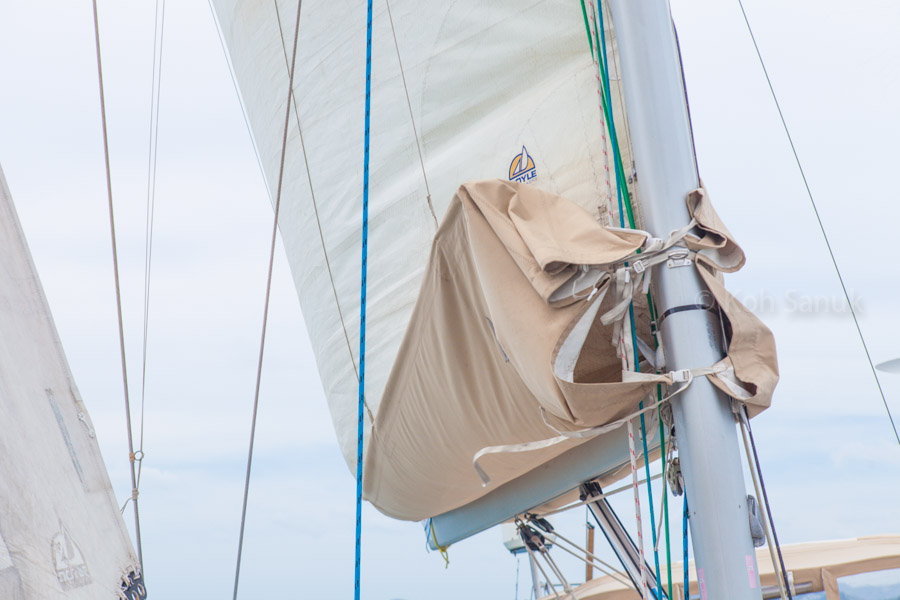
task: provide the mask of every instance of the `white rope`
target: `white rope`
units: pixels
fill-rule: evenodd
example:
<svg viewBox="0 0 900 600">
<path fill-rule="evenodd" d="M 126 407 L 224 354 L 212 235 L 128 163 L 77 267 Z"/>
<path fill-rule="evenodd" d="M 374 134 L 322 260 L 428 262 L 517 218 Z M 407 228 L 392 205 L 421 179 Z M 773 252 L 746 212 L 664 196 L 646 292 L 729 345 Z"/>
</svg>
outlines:
<svg viewBox="0 0 900 600">
<path fill-rule="evenodd" d="M 556 509 L 544 512 L 534 512 L 538 516 L 545 517 L 550 516 L 571 510 L 618 494 L 622 492 L 631 490 L 632 486 L 629 484 L 598 495 L 588 497 L 587 499 Z M 650 482 L 661 478 L 662 474 L 651 475 Z M 646 484 L 648 480 L 643 479 L 638 483 L 642 485 Z"/>
<path fill-rule="evenodd" d="M 561 599 L 559 593 L 555 590 L 555 586 L 551 583 L 549 578 L 540 563 L 537 559 L 533 550 L 526 543 L 525 546 L 527 552 L 528 552 L 533 564 L 537 567 L 544 578 L 546 584 L 554 594 L 557 599 Z M 534 590 L 535 598 L 540 590 Z"/>
<path fill-rule="evenodd" d="M 417 150 L 426 192 L 426 198 L 429 210 L 434 221 L 435 231 L 439 227 L 433 205 L 427 178 L 421 146 L 415 123 L 414 115 L 409 94 L 406 80 L 401 58 L 389 0 L 385 0 L 390 25 L 402 81 L 407 103 L 410 117 L 410 121 L 412 128 Z"/>
<path fill-rule="evenodd" d="M 247 465 L 243 498 L 242 510 L 234 584 L 233 599 L 237 599 L 249 490 L 261 380 L 270 298 L 280 208 L 290 115 L 298 40 L 302 0 L 298 0 L 293 49 L 288 88 L 287 110 L 285 115 L 279 174 L 268 264 L 268 268 L 258 363 L 257 368 Z"/>
<path fill-rule="evenodd" d="M 148 336 L 152 255 L 153 227 L 155 207 L 155 196 L 157 163 L 159 111 L 164 32 L 165 0 L 162 0 L 160 12 L 160 0 L 156 0 L 155 9 L 153 64 L 151 84 L 151 91 L 147 181 L 144 282 L 141 385 L 139 438 L 138 447 L 142 457 L 138 461 L 137 479 L 136 486 L 139 490 L 141 480 L 144 433 L 146 385 Z"/>
<path fill-rule="evenodd" d="M 549 447 L 571 439 L 589 439 L 618 428 L 624 425 L 634 418 L 653 410 L 682 392 L 690 386 L 695 376 L 710 375 L 721 372 L 725 366 L 705 367 L 689 370 L 674 371 L 664 375 L 655 375 L 635 373 L 628 373 L 633 378 L 637 376 L 662 383 L 684 383 L 678 389 L 658 401 L 623 418 L 604 425 L 575 431 L 562 431 L 554 427 L 544 418 L 545 425 L 560 435 L 552 438 L 537 441 L 503 445 L 489 446 L 481 449 L 473 456 L 473 466 L 485 486 L 490 485 L 491 479 L 479 463 L 479 459 L 490 454 L 532 451 Z"/>
<path fill-rule="evenodd" d="M 293 103 L 293 108 L 307 179 L 313 211 L 326 268 L 330 282 L 335 305 L 341 325 L 348 353 L 348 357 L 358 383 L 359 377 L 359 370 L 354 358 L 349 336 L 340 304 L 330 259 L 325 241 L 310 169 L 303 131 L 300 120 L 299 106 L 292 86 L 289 103 Z M 273 3 L 279 28 L 286 69 L 290 69 L 289 59 L 283 32 L 277 0 Z M 374 423 L 374 414 L 370 408 L 364 396 L 364 405 L 371 423 Z"/>
<path fill-rule="evenodd" d="M 591 552 L 565 537 L 555 530 L 551 532 L 546 532 L 554 537 L 554 541 L 558 548 L 568 553 L 589 565 L 593 566 L 604 573 L 627 587 L 630 587 L 630 582 L 624 578 L 623 574 L 615 569 L 612 565 L 604 561 Z M 559 543 L 560 540 L 570 545 L 576 552 L 573 551 Z M 582 554 L 593 560 L 587 560 Z"/>
<path fill-rule="evenodd" d="M 608 224 L 612 225 L 615 221 L 613 210 L 613 196 L 609 163 L 610 164 L 607 135 L 606 117 L 603 110 L 603 96 L 600 63 L 601 57 L 594 56 L 595 77 L 597 85 L 598 102 L 601 118 L 604 122 L 604 126 L 600 128 L 601 144 L 603 160 L 603 179 L 606 190 L 606 205 Z M 600 47 L 600 34 L 595 29 L 596 13 L 593 1 L 588 0 L 591 16 L 588 28 L 592 37 L 589 41 L 593 47 L 595 37 L 598 42 L 595 46 Z"/>
<path fill-rule="evenodd" d="M 110 228 L 115 288 L 121 364 L 124 394 L 127 433 L 130 463 L 130 472 L 132 487 L 132 498 L 134 510 L 136 550 L 139 562 L 143 570 L 140 524 L 137 496 L 137 486 L 129 392 L 128 386 L 120 285 L 111 177 L 108 136 L 102 68 L 97 0 L 93 0 L 92 3 L 101 115 L 102 131 Z"/>
<path fill-rule="evenodd" d="M 765 503 L 761 501 L 758 504 L 764 527 L 769 552 L 773 567 L 776 577 L 777 583 L 782 600 L 787 600 L 787 594 L 783 577 L 776 555 L 774 546 L 773 537 L 770 530 L 768 518 L 765 508 Z M 743 443 L 757 498 L 762 498 L 762 494 L 754 462 L 751 455 L 751 451 L 746 429 L 743 419 L 738 418 L 743 439 Z"/>
<path fill-rule="evenodd" d="M 643 600 L 648 600 L 648 588 L 646 580 L 646 568 L 644 554 L 643 536 L 640 501 L 638 486 L 637 465 L 636 459 L 633 426 L 631 419 L 627 423 L 627 429 L 629 448 L 629 454 L 633 485 L 636 519 L 636 526 L 637 544 L 639 552 L 641 587 L 641 596 Z"/>
</svg>

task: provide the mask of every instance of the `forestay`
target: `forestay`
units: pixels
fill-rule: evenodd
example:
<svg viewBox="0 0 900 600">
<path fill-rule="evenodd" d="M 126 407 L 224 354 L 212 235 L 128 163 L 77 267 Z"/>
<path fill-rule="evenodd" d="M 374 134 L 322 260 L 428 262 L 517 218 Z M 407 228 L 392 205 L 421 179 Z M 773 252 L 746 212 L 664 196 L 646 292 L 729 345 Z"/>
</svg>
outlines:
<svg viewBox="0 0 900 600">
<path fill-rule="evenodd" d="M 98 446 L 94 428 L 72 378 L 5 181 L 0 170 L 0 342 L 0 420 L 4 425 L 0 446 L 0 598 L 15 600 L 41 600 L 51 598 L 90 600 L 121 598 L 130 591 L 129 598 L 142 598 L 144 593 L 134 552 L 118 508 Z"/>
</svg>

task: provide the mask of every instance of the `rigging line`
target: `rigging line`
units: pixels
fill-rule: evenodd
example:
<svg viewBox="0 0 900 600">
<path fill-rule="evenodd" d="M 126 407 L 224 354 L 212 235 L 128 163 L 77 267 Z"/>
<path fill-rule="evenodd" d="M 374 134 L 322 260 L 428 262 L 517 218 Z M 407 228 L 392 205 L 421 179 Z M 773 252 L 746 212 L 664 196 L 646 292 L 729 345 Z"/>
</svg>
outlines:
<svg viewBox="0 0 900 600">
<path fill-rule="evenodd" d="M 783 572 L 776 566 L 778 562 L 775 551 L 774 542 L 769 525 L 770 517 L 765 509 L 766 505 L 762 504 L 760 508 L 768 550 L 776 576 L 777 585 L 779 589 L 781 600 L 788 600 L 788 594 L 791 592 L 785 588 L 787 580 L 783 578 Z M 739 423 L 748 467 L 751 474 L 752 479 L 757 498 L 761 498 L 762 494 L 760 482 L 757 473 L 757 469 L 758 465 L 754 465 L 746 427 L 744 423 L 744 408 L 743 405 L 740 409 Z"/>
<path fill-rule="evenodd" d="M 860 325 L 825 229 L 797 151 L 775 92 L 754 34 L 742 2 L 738 0 L 741 11 L 777 110 L 805 187 L 818 224 L 846 300 L 868 362 L 897 441 L 900 447 L 900 436 L 878 376 Z"/>
<path fill-rule="evenodd" d="M 601 493 L 600 495 L 589 496 L 585 500 L 564 506 L 560 508 L 544 512 L 535 513 L 537 516 L 544 517 L 552 516 L 581 506 L 585 506 L 597 501 L 604 499 L 623 492 L 632 490 L 633 485 L 627 484 L 614 489 L 608 492 Z M 659 479 L 663 477 L 662 473 L 652 475 L 651 480 Z M 638 482 L 639 485 L 646 484 L 648 480 L 643 479 Z"/>
<path fill-rule="evenodd" d="M 519 600 L 518 594 L 519 584 L 519 576 L 520 558 L 521 554 L 516 554 L 516 567 L 515 590 L 515 594 L 514 599 Z"/>
<path fill-rule="evenodd" d="M 434 221 L 435 231 L 439 227 L 433 205 L 427 178 L 421 146 L 415 124 L 415 120 L 401 58 L 396 33 L 393 22 L 389 0 L 385 0 L 387 11 L 395 48 L 402 81 L 409 111 L 411 123 L 421 168 L 426 191 L 426 197 L 429 209 Z"/>
<path fill-rule="evenodd" d="M 221 27 L 216 14 L 211 0 L 207 0 L 210 11 L 216 30 L 232 82 L 236 97 L 237 97 L 246 129 L 252 145 L 261 177 L 266 188 L 267 194 L 271 198 L 271 192 L 262 163 L 258 147 L 252 132 L 244 102 L 237 83 L 233 65 L 225 43 Z"/>
<path fill-rule="evenodd" d="M 531 524 L 545 532 L 548 536 L 553 535 L 556 547 L 570 554 L 579 560 L 595 567 L 600 571 L 614 579 L 628 588 L 631 584 L 624 577 L 623 573 L 591 552 L 565 537 L 556 530 L 548 530 L 541 526 L 538 522 L 532 521 Z M 584 555 L 582 556 L 561 544 L 560 540 Z"/>
<path fill-rule="evenodd" d="M 618 81 L 617 88 L 617 94 L 620 105 L 624 111 L 625 103 L 623 92 L 622 78 L 619 72 L 619 62 L 617 58 L 618 54 L 617 49 L 617 37 L 611 40 L 611 44 L 615 44 L 616 51 L 613 55 L 612 66 L 614 70 L 615 80 Z M 625 143 L 627 148 L 632 148 L 630 125 L 627 119 L 623 119 L 624 123 Z M 605 4 L 601 3 L 601 11 L 605 12 L 607 16 L 608 22 L 613 23 L 611 9 L 608 1 Z M 634 170 L 634 162 L 633 155 L 630 166 L 632 173 Z M 614 26 L 612 31 L 615 31 Z"/>
<path fill-rule="evenodd" d="M 634 493 L 634 501 L 636 517 L 636 523 L 637 543 L 639 552 L 641 587 L 639 591 L 642 600 L 647 600 L 649 596 L 646 575 L 646 565 L 644 554 L 643 536 L 640 503 L 638 489 L 638 480 L 636 462 L 634 438 L 633 426 L 630 419 L 627 423 L 627 431 L 629 446 L 629 454 Z"/>
<path fill-rule="evenodd" d="M 689 510 L 686 490 L 683 494 L 684 497 L 683 506 L 683 588 L 684 600 L 689 600 L 690 596 L 689 563 L 688 539 L 689 533 L 688 529 L 689 517 Z"/>
<path fill-rule="evenodd" d="M 555 585 L 550 582 L 550 579 L 547 575 L 542 566 L 535 556 L 535 552 L 526 543 L 525 546 L 533 565 L 538 567 L 539 572 L 543 575 L 545 582 L 545 589 L 549 588 L 552 592 L 557 600 L 562 600 L 559 594 L 555 589 Z M 538 599 L 539 590 L 533 590 L 534 597 Z"/>
<path fill-rule="evenodd" d="M 138 447 L 142 457 L 138 460 L 137 486 L 139 489 L 142 469 L 143 452 L 147 359 L 149 312 L 150 294 L 150 277 L 152 258 L 153 225 L 155 206 L 155 198 L 159 111 L 164 31 L 165 0 L 162 0 L 162 9 L 160 13 L 160 0 L 156 0 L 153 54 L 154 58 L 151 88 L 149 145 L 148 152 L 147 198 L 145 245 L 144 300 L 143 315 L 142 365 L 141 384 L 141 401 L 139 439 Z M 159 45 L 157 56 L 157 40 Z"/>
<path fill-rule="evenodd" d="M 139 564 L 143 573 L 142 551 L 137 488 L 136 484 L 135 461 L 129 393 L 128 388 L 121 295 L 115 228 L 108 135 L 102 68 L 97 0 L 92 0 L 93 16 L 98 77 L 103 142 L 109 217 L 116 299 L 119 340 L 126 418 L 126 426 L 129 451 L 130 471 L 134 512 L 136 549 Z"/>
<path fill-rule="evenodd" d="M 772 535 L 780 564 L 781 572 L 787 590 L 788 600 L 794 600 L 790 587 L 787 568 L 786 569 L 773 518 L 769 502 L 766 488 L 757 451 L 748 413 L 745 405 L 742 405 L 740 417 L 742 429 L 745 427 L 750 440 L 750 445 L 752 449 L 756 472 L 759 476 L 759 481 L 766 512 L 772 531 Z M 754 466 L 748 465 L 752 471 Z M 773 562 L 773 570 L 777 568 Z"/>
<path fill-rule="evenodd" d="M 356 467 L 356 499 L 354 599 L 360 600 L 361 584 L 361 536 L 363 481 L 364 423 L 365 388 L 365 347 L 367 271 L 368 219 L 370 144 L 371 84 L 373 17 L 373 0 L 368 0 L 367 7 L 366 77 L 365 84 L 365 113 L 363 175 L 362 236 L 361 259 L 360 308 L 359 343 L 358 413 L 358 429 Z"/>
<path fill-rule="evenodd" d="M 250 436 L 243 500 L 233 594 L 233 600 L 237 599 L 239 579 L 246 519 L 253 452 L 258 410 L 262 370 L 274 264 L 274 260 L 278 229 L 278 221 L 280 208 L 290 115 L 290 101 L 293 85 L 302 4 L 302 0 L 298 0 L 293 49 L 293 55 L 290 71 L 287 106 L 282 143 L 278 182 L 268 264 L 267 278 L 259 353 L 256 377 Z"/>
<path fill-rule="evenodd" d="M 328 276 L 345 341 L 354 375 L 358 383 L 359 373 L 356 362 L 353 357 L 352 348 L 342 309 L 339 302 L 335 281 L 327 248 L 325 243 L 323 230 L 319 216 L 318 206 L 312 182 L 311 175 L 299 113 L 299 107 L 294 90 L 292 88 L 291 97 L 296 124 L 303 157 L 315 220 Z M 276 0 L 274 3 L 276 19 L 278 24 L 285 62 L 285 68 L 289 68 L 288 57 L 278 3 Z M 374 415 L 366 401 L 366 407 L 370 420 L 374 423 Z"/>
</svg>

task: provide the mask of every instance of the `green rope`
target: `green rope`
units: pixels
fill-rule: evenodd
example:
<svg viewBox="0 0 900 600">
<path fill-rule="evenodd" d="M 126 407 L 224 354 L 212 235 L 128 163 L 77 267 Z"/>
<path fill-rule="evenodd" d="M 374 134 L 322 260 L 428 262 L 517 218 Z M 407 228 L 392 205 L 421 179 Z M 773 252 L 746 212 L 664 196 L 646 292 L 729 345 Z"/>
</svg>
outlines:
<svg viewBox="0 0 900 600">
<path fill-rule="evenodd" d="M 594 22 L 597 33 L 596 37 L 591 35 L 585 2 L 581 0 L 581 5 L 592 58 L 599 57 L 601 96 L 603 113 L 607 126 L 612 147 L 617 190 L 620 226 L 624 227 L 625 216 L 631 229 L 636 228 L 631 197 L 628 189 L 611 107 L 611 95 L 602 7 L 602 0 L 598 0 L 598 11 L 594 15 Z M 641 419 L 641 429 L 644 455 L 648 481 L 648 496 L 650 503 L 651 523 L 656 571 L 660 573 L 659 559 L 656 538 L 655 520 L 650 480 L 648 451 L 646 441 L 646 426 L 643 413 Z M 666 554 L 668 594 L 671 599 L 673 589 L 671 573 L 671 554 L 668 506 L 668 495 L 665 483 L 663 481 L 663 515 L 665 526 Z M 635 369 L 639 371 L 639 356 L 635 326 L 633 304 L 629 308 L 632 326 L 632 340 L 634 348 Z M 660 447 L 665 449 L 665 428 L 660 414 L 658 421 L 660 436 Z M 647 294 L 651 320 L 655 320 L 655 311 L 651 296 Z M 657 396 L 659 400 L 662 396 L 661 386 L 657 386 Z M 657 576 L 658 592 L 659 597 L 661 582 Z M 595 56 L 594 50 L 595 44 L 597 52 Z M 642 401 L 639 408 L 643 408 Z"/>
<path fill-rule="evenodd" d="M 609 79 L 607 66 L 608 62 L 605 50 L 605 31 L 602 16 L 602 4 L 599 4 L 599 16 L 595 14 L 595 27 L 599 34 L 595 41 L 597 45 L 597 53 L 601 57 L 600 64 L 603 93 L 603 107 L 613 149 L 614 166 L 617 177 L 618 187 L 625 199 L 624 207 L 630 228 L 635 228 L 635 223 L 630 196 L 627 186 L 627 180 L 625 176 L 611 105 L 611 94 L 609 86 Z M 622 209 L 620 205 L 620 224 L 622 221 Z M 601 40 L 603 44 L 601 49 Z"/>
<path fill-rule="evenodd" d="M 585 25 L 586 31 L 588 37 L 589 47 L 593 62 L 594 56 L 594 52 L 592 39 L 587 12 L 584 0 L 581 0 L 581 7 Z"/>
<path fill-rule="evenodd" d="M 670 533 L 668 503 L 668 487 L 664 478 L 662 482 L 663 500 L 663 515 L 665 527 L 666 553 L 668 596 L 671 600 L 673 594 L 672 573 L 672 566 L 670 544 Z M 655 306 L 649 293 L 648 292 L 647 299 L 651 322 L 653 323 L 653 331 L 654 341 L 658 343 L 658 331 L 655 324 L 657 317 Z M 666 460 L 665 451 L 666 446 L 665 435 L 665 428 L 661 414 L 659 414 L 658 420 L 660 436 L 660 444 L 664 454 L 662 460 Z M 657 384 L 657 399 L 662 400 L 662 386 Z"/>
</svg>

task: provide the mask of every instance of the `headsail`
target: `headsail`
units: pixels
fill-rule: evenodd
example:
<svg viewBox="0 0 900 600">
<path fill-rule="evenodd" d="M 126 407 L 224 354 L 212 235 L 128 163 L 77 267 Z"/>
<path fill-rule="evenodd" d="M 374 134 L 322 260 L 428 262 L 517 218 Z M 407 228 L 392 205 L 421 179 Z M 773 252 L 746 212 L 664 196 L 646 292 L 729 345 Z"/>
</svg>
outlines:
<svg viewBox="0 0 900 600">
<path fill-rule="evenodd" d="M 508 175 L 512 161 L 523 152 L 535 163 L 533 185 L 573 200 L 598 218 L 607 212 L 606 179 L 612 171 L 605 161 L 604 126 L 598 106 L 597 80 L 578 2 L 544 0 L 526 5 L 510 0 L 475 7 L 458 3 L 391 1 L 393 28 L 384 2 L 377 2 L 374 19 L 371 186 L 366 375 L 368 408 L 375 414 L 419 291 L 437 222 L 442 218 L 460 182 Z M 280 222 L 286 249 L 342 451 L 351 468 L 356 460 L 356 389 L 361 213 L 365 53 L 365 3 L 307 2 L 303 2 L 294 90 L 295 110 L 290 126 Z M 297 9 L 294 0 L 271 2 L 213 1 L 268 181 L 277 182 L 283 122 L 272 116 L 284 113 L 293 29 L 284 17 Z M 420 167 L 410 115 L 411 105 L 426 171 Z M 431 191 L 430 203 L 426 193 L 425 176 Z"/>
<path fill-rule="evenodd" d="M 382 511 L 399 518 L 419 519 L 457 508 L 485 495 L 471 460 L 483 447 L 540 440 L 627 416 L 660 379 L 625 382 L 610 330 L 593 322 L 601 302 L 577 304 L 610 281 L 589 280 L 591 266 L 615 264 L 644 246 L 647 236 L 633 231 L 611 244 L 602 260 L 581 253 L 615 218 L 612 150 L 603 118 L 596 54 L 585 32 L 598 26 L 577 1 L 543 0 L 527 5 L 512 0 L 483 4 L 395 1 L 378 5 L 374 19 L 366 357 L 368 421 L 366 495 Z M 357 365 L 361 170 L 363 150 L 365 14 L 363 3 L 305 2 L 302 11 L 280 221 L 281 230 L 341 447 L 351 468 L 356 460 Z M 297 8 L 293 1 L 264 2 L 213 0 L 268 181 L 278 180 L 284 114 L 293 30 L 282 16 Z M 495 484 L 511 481 L 589 438 L 577 435 L 534 452 L 493 454 L 489 459 Z M 503 329 L 499 321 L 533 318 L 539 344 L 517 339 L 519 357 L 506 353 L 504 335 L 516 328 L 527 333 L 528 322 Z M 530 311 L 494 305 L 490 293 L 507 293 L 514 279 Z M 606 100 L 617 121 L 624 112 L 615 71 Z M 594 393 L 608 383 L 624 394 L 603 407 Z M 625 175 L 632 174 L 626 130 L 620 140 Z M 573 218 L 556 223 L 545 212 L 550 205 Z M 448 337 L 455 322 L 458 336 L 442 350 L 440 326 Z M 571 252 L 552 252 L 541 243 L 563 241 Z M 431 320 L 428 299 L 448 310 Z M 493 178 L 512 181 L 462 186 L 462 182 Z M 764 406 L 774 381 L 765 381 L 759 395 Z M 614 35 L 607 31 L 607 50 L 615 63 Z M 713 236 L 733 246 L 725 231 L 713 226 Z M 486 368 L 493 372 L 483 378 L 473 371 Z"/>
<path fill-rule="evenodd" d="M 57 598 L 92 600 L 121 598 L 126 591 L 145 597 L 135 554 L 115 500 L 90 418 L 74 384 L 3 175 L 0 170 L 0 325 L 0 422 L 5 423 L 0 448 L 0 598 L 18 600 Z"/>
</svg>

